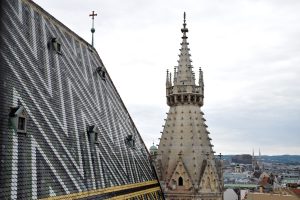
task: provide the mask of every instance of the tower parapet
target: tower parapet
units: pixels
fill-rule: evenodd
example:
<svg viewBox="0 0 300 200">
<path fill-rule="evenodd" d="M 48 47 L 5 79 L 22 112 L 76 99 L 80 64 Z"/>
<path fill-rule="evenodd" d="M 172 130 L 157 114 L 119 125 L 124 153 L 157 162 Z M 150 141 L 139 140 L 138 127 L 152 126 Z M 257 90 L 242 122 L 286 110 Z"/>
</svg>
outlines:
<svg viewBox="0 0 300 200">
<path fill-rule="evenodd" d="M 171 86 L 166 89 L 167 100 L 167 104 L 170 106 L 173 106 L 181 104 L 194 104 L 199 106 L 203 106 L 203 99 L 204 97 L 203 92 L 203 88 L 200 86 L 187 85 L 183 85 L 181 86 Z"/>
</svg>

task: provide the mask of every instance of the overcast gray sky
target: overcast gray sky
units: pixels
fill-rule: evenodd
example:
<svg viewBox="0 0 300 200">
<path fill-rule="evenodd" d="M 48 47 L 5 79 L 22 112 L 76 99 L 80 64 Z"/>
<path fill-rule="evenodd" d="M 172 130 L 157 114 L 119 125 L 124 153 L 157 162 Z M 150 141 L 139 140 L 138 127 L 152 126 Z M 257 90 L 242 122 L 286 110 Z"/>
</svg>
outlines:
<svg viewBox="0 0 300 200">
<path fill-rule="evenodd" d="M 166 69 L 172 70 L 177 63 L 181 39 L 181 29 L 183 21 L 183 11 L 187 12 L 188 41 L 196 75 L 200 66 L 204 70 L 205 92 L 205 100 L 203 110 L 216 152 L 224 154 L 252 153 L 253 148 L 257 154 L 260 147 L 262 154 L 300 154 L 300 22 L 300 0 L 292 0 L 162 0 L 74 0 L 70 1 L 54 0 L 33 0 L 60 21 L 86 40 L 91 42 L 91 20 L 89 15 L 93 9 L 98 15 L 95 20 L 95 46 L 147 146 L 151 145 L 153 141 L 157 144 L 168 109 L 165 97 L 165 85 Z"/>
</svg>

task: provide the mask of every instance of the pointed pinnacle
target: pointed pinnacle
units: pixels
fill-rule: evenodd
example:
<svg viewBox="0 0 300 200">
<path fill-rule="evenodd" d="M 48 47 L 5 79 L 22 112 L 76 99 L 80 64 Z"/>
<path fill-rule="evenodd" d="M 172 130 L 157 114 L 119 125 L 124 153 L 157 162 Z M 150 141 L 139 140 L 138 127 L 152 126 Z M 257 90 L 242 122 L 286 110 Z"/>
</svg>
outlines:
<svg viewBox="0 0 300 200">
<path fill-rule="evenodd" d="M 184 33 L 184 36 L 182 36 L 187 38 L 185 35 L 186 32 L 188 32 L 188 29 L 186 27 L 186 14 L 184 11 L 184 19 L 183 28 L 181 30 L 182 33 Z"/>
</svg>

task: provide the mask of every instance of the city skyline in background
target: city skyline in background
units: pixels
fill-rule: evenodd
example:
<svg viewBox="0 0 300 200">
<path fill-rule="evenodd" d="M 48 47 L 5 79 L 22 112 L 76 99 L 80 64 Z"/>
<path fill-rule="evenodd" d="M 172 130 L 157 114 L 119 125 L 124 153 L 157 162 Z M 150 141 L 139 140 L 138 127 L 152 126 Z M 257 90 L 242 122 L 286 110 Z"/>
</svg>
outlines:
<svg viewBox="0 0 300 200">
<path fill-rule="evenodd" d="M 199 66 L 204 72 L 204 104 L 203 109 L 215 152 L 225 154 L 238 154 L 245 153 L 252 154 L 253 148 L 257 156 L 259 148 L 262 154 L 274 155 L 281 154 L 300 154 L 299 140 L 300 120 L 300 71 L 299 67 L 300 61 L 300 42 L 298 38 L 300 33 L 299 15 L 300 2 L 293 0 L 283 2 L 277 1 L 238 1 L 230 0 L 225 3 L 217 0 L 209 1 L 147 1 L 141 2 L 134 0 L 124 2 L 117 0 L 106 2 L 91 0 L 83 2 L 78 0 L 70 2 L 35 0 L 36 3 L 87 41 L 91 43 L 91 19 L 88 15 L 94 10 L 98 14 L 95 18 L 95 47 L 98 52 L 139 131 L 148 148 L 153 142 L 157 145 L 168 108 L 165 95 L 165 80 L 167 68 L 172 72 L 177 63 L 181 39 L 181 32 L 184 10 L 187 14 L 188 40 L 195 73 L 197 79 Z"/>
</svg>

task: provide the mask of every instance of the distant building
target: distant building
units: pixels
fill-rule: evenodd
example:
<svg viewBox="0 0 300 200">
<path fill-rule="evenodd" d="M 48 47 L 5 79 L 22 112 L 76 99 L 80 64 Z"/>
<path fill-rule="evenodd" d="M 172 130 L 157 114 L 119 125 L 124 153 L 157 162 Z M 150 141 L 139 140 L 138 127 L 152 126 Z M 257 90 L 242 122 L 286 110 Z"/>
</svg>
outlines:
<svg viewBox="0 0 300 200">
<path fill-rule="evenodd" d="M 150 148 L 149 151 L 150 155 L 151 163 L 154 168 L 155 165 L 155 160 L 157 155 L 158 149 L 156 145 L 154 145 L 154 142 L 153 144 Z"/>
<path fill-rule="evenodd" d="M 240 200 L 246 200 L 247 195 L 249 192 L 249 190 L 245 190 L 241 189 L 240 192 Z"/>
<path fill-rule="evenodd" d="M 259 148 L 259 155 L 257 156 L 255 156 L 254 151 L 253 149 L 252 158 L 252 170 L 255 171 L 260 171 L 262 170 L 261 161 L 261 152 Z"/>
<path fill-rule="evenodd" d="M 151 151 L 149 151 L 151 156 L 155 158 L 157 154 L 158 150 L 159 149 L 155 146 L 157 145 L 154 145 L 154 142 L 153 144 L 150 148 L 149 150 Z"/>
<path fill-rule="evenodd" d="M 241 155 L 236 155 L 232 157 L 232 161 L 233 163 L 244 164 L 251 164 L 252 162 L 252 156 L 249 154 L 245 154 Z"/>
<path fill-rule="evenodd" d="M 186 26 L 185 15 L 184 13 L 184 22 L 181 30 L 183 34 L 178 64 L 175 68 L 173 76 L 167 72 L 166 85 L 166 89 L 167 103 L 170 107 L 161 137 L 155 162 L 156 171 L 164 193 L 167 199 L 183 199 L 222 200 L 222 177 L 219 164 L 216 160 L 212 146 L 211 139 L 205 123 L 204 114 L 201 110 L 203 103 L 204 91 L 203 74 L 200 68 L 199 75 L 198 85 L 196 84 L 188 46 L 187 37 L 188 30 Z"/>
<path fill-rule="evenodd" d="M 239 164 L 238 163 L 235 167 L 235 173 L 242 173 L 243 171 L 243 169 L 241 165 Z"/>
<path fill-rule="evenodd" d="M 282 194 L 266 193 L 248 193 L 246 198 L 244 199 L 247 200 L 299 200 L 299 199 L 296 195 L 290 194 Z"/>
</svg>

